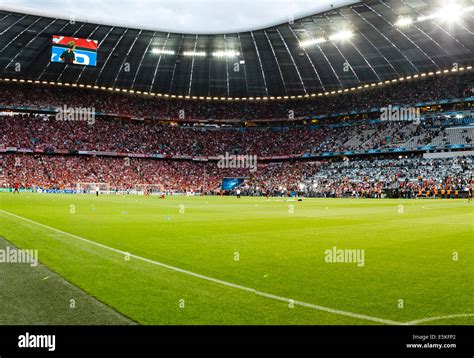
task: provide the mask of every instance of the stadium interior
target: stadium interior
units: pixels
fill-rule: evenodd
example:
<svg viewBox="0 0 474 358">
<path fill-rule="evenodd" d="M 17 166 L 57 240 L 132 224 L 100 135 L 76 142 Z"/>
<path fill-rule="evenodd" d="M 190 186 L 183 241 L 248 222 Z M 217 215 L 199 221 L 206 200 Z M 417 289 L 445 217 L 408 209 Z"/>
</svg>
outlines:
<svg viewBox="0 0 474 358">
<path fill-rule="evenodd" d="M 472 1 L 368 0 L 337 6 L 273 26 L 235 33 L 201 34 L 169 32 L 88 21 L 0 7 L 0 235 L 18 247 L 39 247 L 41 263 L 120 315 L 96 313 L 98 324 L 392 324 L 396 325 L 421 323 L 473 325 L 472 266 L 474 159 L 474 7 Z M 328 248 L 367 248 L 365 268 L 358 271 L 352 267 L 311 263 Z M 302 312 L 299 316 L 263 303 L 296 299 Z M 142 260 L 132 275 L 113 254 L 132 254 L 132 262 Z M 417 263 L 409 252 L 417 240 L 429 251 Z M 471 259 L 456 271 L 450 258 L 454 250 Z M 35 323 L 75 324 L 77 318 L 47 319 L 46 314 Z M 152 294 L 157 299 L 179 301 L 179 310 L 147 301 Z M 442 269 L 439 288 L 431 288 L 430 267 Z M 83 248 L 66 245 L 78 238 L 103 246 Z M 152 275 L 151 259 L 160 269 L 184 278 Z M 395 267 L 397 259 L 425 279 L 424 286 L 409 271 Z M 32 323 L 12 317 L 1 317 L 0 324 Z M 234 305 L 219 297 L 232 297 L 232 285 L 237 286 Z M 408 302 L 406 310 L 392 308 L 402 298 Z M 126 281 L 134 295 L 120 288 L 119 278 Z M 242 228 L 232 232 L 234 214 Z M 183 313 L 185 295 L 192 314 Z M 109 312 L 97 304 L 90 312 Z M 410 283 L 413 288 L 401 286 L 400 279 Z M 68 258 L 78 254 L 78 264 Z M 196 290 L 186 296 L 185 287 Z"/>
</svg>

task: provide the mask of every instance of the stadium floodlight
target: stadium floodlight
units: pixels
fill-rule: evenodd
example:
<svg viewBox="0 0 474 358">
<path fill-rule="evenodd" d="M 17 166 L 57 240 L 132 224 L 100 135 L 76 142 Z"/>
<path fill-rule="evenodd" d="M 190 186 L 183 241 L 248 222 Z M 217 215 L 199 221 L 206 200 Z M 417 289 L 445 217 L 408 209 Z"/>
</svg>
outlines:
<svg viewBox="0 0 474 358">
<path fill-rule="evenodd" d="M 429 20 L 436 20 L 438 19 L 446 22 L 453 23 L 461 19 L 464 13 L 474 11 L 474 6 L 465 7 L 463 8 L 461 4 L 455 1 L 451 1 L 446 3 L 443 7 L 432 13 L 428 15 L 422 15 L 417 17 L 416 21 L 421 22 Z"/>
<path fill-rule="evenodd" d="M 413 19 L 409 17 L 406 17 L 402 16 L 397 20 L 396 25 L 398 27 L 407 27 L 413 23 Z"/>
<path fill-rule="evenodd" d="M 448 22 L 455 22 L 459 20 L 462 16 L 463 10 L 459 4 L 451 3 L 444 5 L 439 11 L 436 12 L 436 17 L 437 17 Z"/>
<path fill-rule="evenodd" d="M 150 51 L 154 54 L 159 54 L 170 55 L 174 55 L 175 53 L 176 52 L 172 50 L 160 49 L 155 48 Z"/>
<path fill-rule="evenodd" d="M 313 39 L 310 40 L 302 41 L 299 44 L 300 47 L 308 47 L 314 45 L 321 44 L 327 41 L 325 38 L 321 37 Z"/>
<path fill-rule="evenodd" d="M 353 34 L 351 31 L 347 30 L 343 30 L 332 34 L 329 38 L 329 40 L 334 41 L 342 41 L 350 39 L 353 35 Z"/>
<path fill-rule="evenodd" d="M 225 50 L 221 51 L 217 51 L 212 54 L 215 57 L 235 57 L 240 55 L 240 52 L 231 50 Z"/>
<path fill-rule="evenodd" d="M 185 56 L 189 56 L 202 57 L 206 56 L 206 52 L 200 51 L 184 51 L 183 54 Z"/>
</svg>

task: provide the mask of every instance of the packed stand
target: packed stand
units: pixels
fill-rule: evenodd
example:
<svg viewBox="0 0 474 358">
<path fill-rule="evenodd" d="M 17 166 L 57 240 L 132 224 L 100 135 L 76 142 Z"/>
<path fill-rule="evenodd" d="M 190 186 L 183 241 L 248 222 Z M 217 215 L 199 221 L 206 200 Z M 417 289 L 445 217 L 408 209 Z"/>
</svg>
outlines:
<svg viewBox="0 0 474 358">
<path fill-rule="evenodd" d="M 246 168 L 220 168 L 215 161 L 203 162 L 80 156 L 39 155 L 28 154 L 24 155 L 4 155 L 0 159 L 2 164 L 3 186 L 7 187 L 20 186 L 26 188 L 59 189 L 82 189 L 81 184 L 99 184 L 111 191 L 141 189 L 148 186 L 154 190 L 169 193 L 188 193 L 219 194 L 222 179 L 226 177 L 244 177 L 245 181 L 242 189 L 244 195 L 288 195 L 292 193 L 304 196 L 323 197 L 381 197 L 384 190 L 388 189 L 400 192 L 402 196 L 413 197 L 447 191 L 454 193 L 467 190 L 473 178 L 474 172 L 474 157 L 465 157 L 430 159 L 416 157 L 412 158 L 332 161 L 267 162 L 258 164 L 258 170 L 254 172 Z"/>
<path fill-rule="evenodd" d="M 79 107 L 92 107 L 98 112 L 124 114 L 136 117 L 153 116 L 158 118 L 189 119 L 285 119 L 292 115 L 298 118 L 359 110 L 364 110 L 400 104 L 405 105 L 442 99 L 462 98 L 472 96 L 473 75 L 471 71 L 460 74 L 447 74 L 410 80 L 383 86 L 327 96 L 298 99 L 259 101 L 216 101 L 153 97 L 134 94 L 133 95 L 83 88 L 22 83 L 3 83 L 0 87 L 0 105 L 15 106 L 49 107 L 54 108 L 65 105 Z"/>
</svg>

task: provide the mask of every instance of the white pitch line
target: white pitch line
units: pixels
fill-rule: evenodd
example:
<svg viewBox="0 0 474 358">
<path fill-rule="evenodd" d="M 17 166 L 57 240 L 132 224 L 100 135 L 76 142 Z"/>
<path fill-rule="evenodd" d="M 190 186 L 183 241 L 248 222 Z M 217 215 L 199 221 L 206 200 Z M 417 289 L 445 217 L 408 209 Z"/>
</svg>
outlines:
<svg viewBox="0 0 474 358">
<path fill-rule="evenodd" d="M 49 226 L 0 209 L 0 212 L 34 224 L 57 232 L 105 249 L 143 261 L 149 263 L 191 276 L 215 283 L 253 293 L 260 296 L 301 306 L 317 310 L 354 318 L 391 325 L 405 325 L 406 323 L 380 318 L 331 308 L 295 300 L 267 293 L 248 287 L 213 278 L 159 262 L 116 249 L 76 235 L 71 234 Z"/>
<path fill-rule="evenodd" d="M 455 314 L 443 316 L 433 317 L 415 320 L 407 322 L 404 324 L 411 325 L 415 325 L 421 323 L 439 320 L 446 319 L 464 317 L 474 317 L 474 313 L 468 313 L 466 314 Z"/>
</svg>

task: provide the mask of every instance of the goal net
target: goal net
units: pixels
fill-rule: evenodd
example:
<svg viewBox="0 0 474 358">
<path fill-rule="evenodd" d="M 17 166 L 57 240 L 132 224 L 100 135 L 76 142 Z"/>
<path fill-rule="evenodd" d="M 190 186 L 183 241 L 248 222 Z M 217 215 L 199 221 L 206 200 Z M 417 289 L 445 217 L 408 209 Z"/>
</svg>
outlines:
<svg viewBox="0 0 474 358">
<path fill-rule="evenodd" d="M 110 187 L 109 183 L 101 182 L 80 182 L 76 183 L 76 191 L 79 193 L 95 193 L 98 187 L 100 193 L 110 193 Z"/>
<path fill-rule="evenodd" d="M 164 190 L 164 186 L 161 184 L 135 184 L 134 189 L 135 193 L 137 194 L 152 195 L 162 193 Z"/>
</svg>

